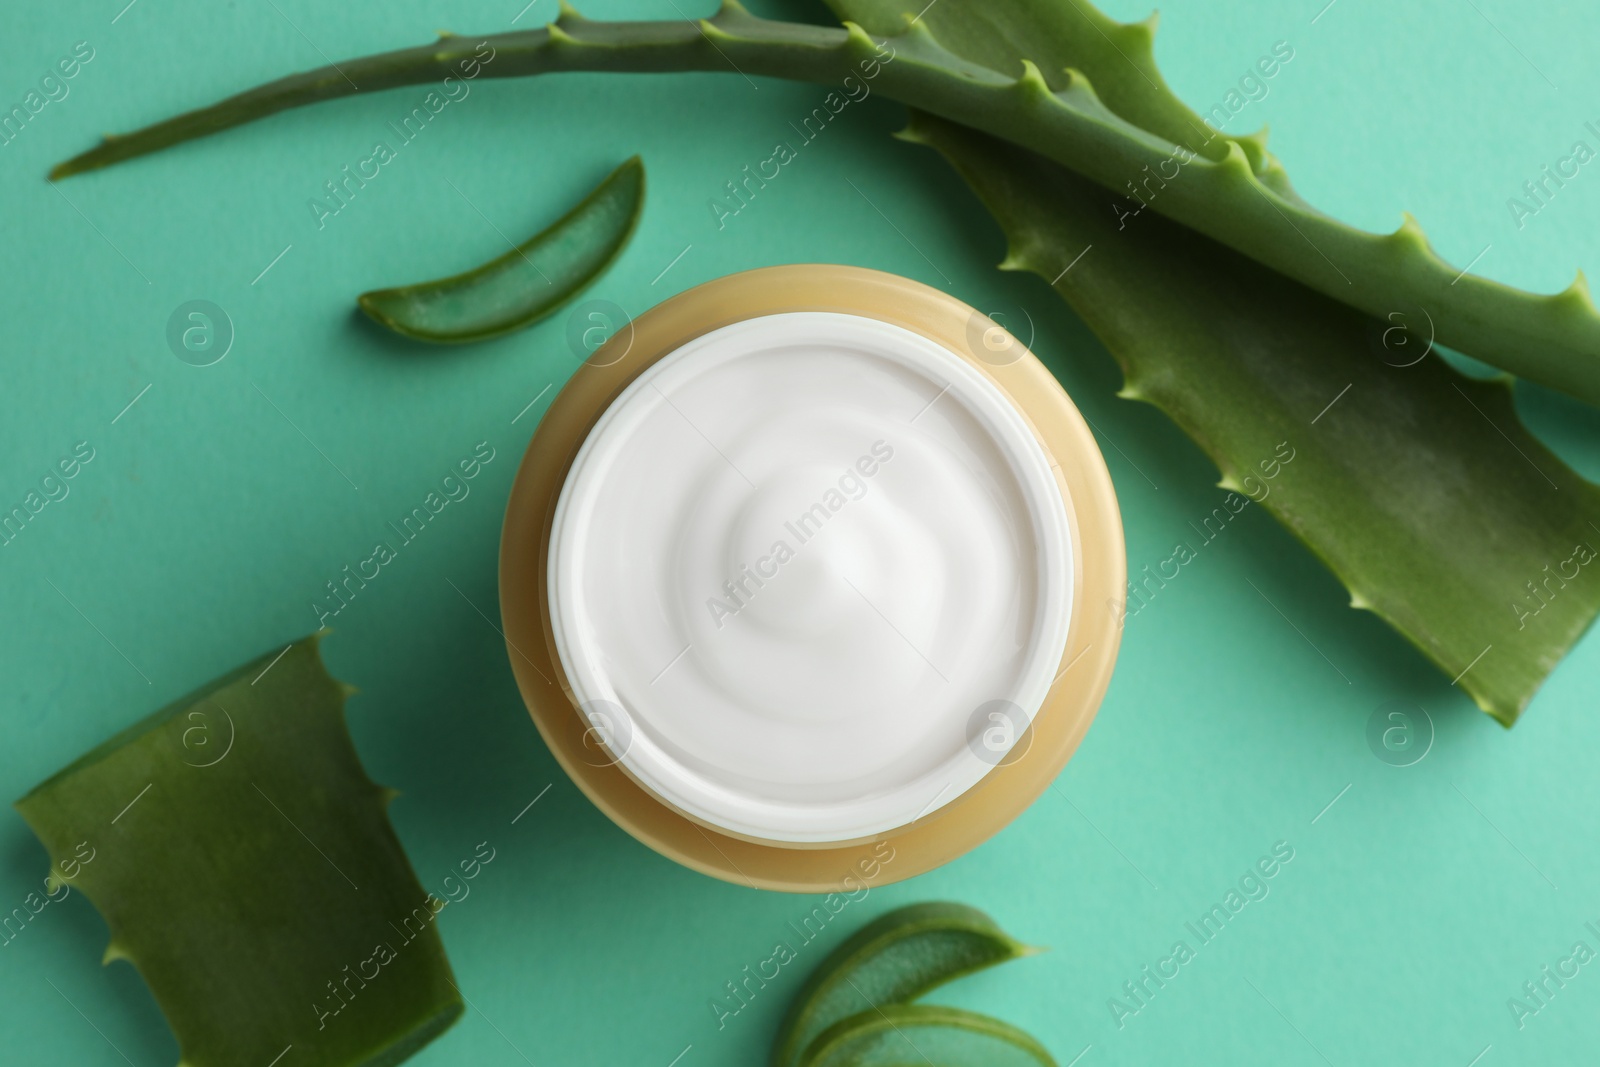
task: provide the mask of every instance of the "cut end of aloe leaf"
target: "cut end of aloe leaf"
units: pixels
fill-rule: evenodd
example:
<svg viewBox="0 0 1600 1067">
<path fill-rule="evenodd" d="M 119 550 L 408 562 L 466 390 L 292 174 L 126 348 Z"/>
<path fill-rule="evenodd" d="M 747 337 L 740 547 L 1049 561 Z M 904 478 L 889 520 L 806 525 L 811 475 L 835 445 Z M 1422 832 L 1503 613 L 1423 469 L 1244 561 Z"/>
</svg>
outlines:
<svg viewBox="0 0 1600 1067">
<path fill-rule="evenodd" d="M 590 285 L 621 253 L 638 222 L 644 202 L 645 170 L 637 155 L 623 163 L 560 220 L 512 250 L 475 269 L 454 276 L 360 294 L 357 304 L 374 322 L 404 336 L 432 343 L 454 344 L 483 340 L 507 334 L 540 320 Z"/>
<path fill-rule="evenodd" d="M 115 735 L 37 787 L 15 804 L 50 853 L 52 874 L 84 893 L 104 917 L 112 935 L 105 960 L 127 959 L 143 977 L 176 1035 L 184 1067 L 271 1063 L 291 1045 L 298 1067 L 388 1067 L 403 1060 L 451 1025 L 464 1009 L 435 924 L 444 903 L 421 887 L 385 814 L 386 792 L 363 771 L 345 724 L 343 688 L 325 671 L 315 634 L 236 669 Z"/>
</svg>

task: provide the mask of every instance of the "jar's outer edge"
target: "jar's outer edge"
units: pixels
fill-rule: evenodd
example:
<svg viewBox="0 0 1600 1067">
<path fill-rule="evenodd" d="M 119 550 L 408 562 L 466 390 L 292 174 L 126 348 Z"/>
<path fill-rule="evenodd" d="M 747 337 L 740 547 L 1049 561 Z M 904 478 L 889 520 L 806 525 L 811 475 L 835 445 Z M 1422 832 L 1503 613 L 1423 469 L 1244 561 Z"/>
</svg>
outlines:
<svg viewBox="0 0 1600 1067">
<path fill-rule="evenodd" d="M 583 364 L 553 400 L 522 459 L 508 503 L 500 550 L 500 601 L 507 650 L 521 694 L 541 735 L 567 774 L 606 815 L 638 840 L 676 862 L 735 884 L 793 892 L 853 892 L 915 876 L 955 859 L 1002 829 L 1050 786 L 1087 731 L 1110 680 L 1122 632 L 1117 605 L 1127 580 L 1120 512 L 1104 460 L 1085 420 L 1047 369 L 1028 351 L 1003 366 L 981 360 L 968 348 L 974 309 L 945 293 L 897 275 L 851 266 L 804 264 L 757 269 L 716 279 L 670 298 L 641 315 Z M 546 564 L 556 500 L 574 456 L 599 417 L 628 383 L 657 359 L 695 337 L 741 319 L 792 311 L 831 311 L 880 319 L 930 338 L 966 359 L 1011 398 L 1052 459 L 1071 533 L 1076 581 L 1073 616 L 1059 674 L 1037 717 L 1024 757 L 990 772 L 977 787 L 920 821 L 877 840 L 798 847 L 743 839 L 695 821 L 663 804 L 584 744 L 584 725 L 573 709 L 550 629 Z"/>
</svg>

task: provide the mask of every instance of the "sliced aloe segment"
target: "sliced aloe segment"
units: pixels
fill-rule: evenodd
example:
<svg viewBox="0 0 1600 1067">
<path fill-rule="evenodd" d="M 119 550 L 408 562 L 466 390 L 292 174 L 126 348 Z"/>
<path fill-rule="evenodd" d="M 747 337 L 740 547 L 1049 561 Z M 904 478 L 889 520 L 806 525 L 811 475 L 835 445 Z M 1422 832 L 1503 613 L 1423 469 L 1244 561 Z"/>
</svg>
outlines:
<svg viewBox="0 0 1600 1067">
<path fill-rule="evenodd" d="M 391 792 L 371 782 L 360 765 L 342 714 L 347 689 L 326 673 L 314 635 L 243 666 L 117 734 L 30 792 L 15 804 L 52 856 L 53 878 L 80 889 L 104 916 L 112 936 L 104 959 L 126 959 L 139 970 L 175 1033 L 184 1067 L 281 1064 L 285 1067 L 388 1067 L 411 1055 L 455 1021 L 463 1007 L 434 920 L 443 903 L 421 887 L 385 813 Z"/>
<path fill-rule="evenodd" d="M 775 1067 L 794 1067 L 815 1037 L 840 1020 L 875 1007 L 913 999 L 944 982 L 1036 951 L 1008 936 L 982 911 L 956 903 L 932 902 L 907 906 L 885 914 L 856 932 L 821 962 L 798 993 L 776 1037 L 771 1063 Z"/>
<path fill-rule="evenodd" d="M 1028 1034 L 995 1018 L 950 1007 L 890 1004 L 846 1018 L 822 1033 L 799 1060 L 799 1067 L 1007 1067 L 1057 1067 L 1047 1050 Z"/>
<path fill-rule="evenodd" d="M 404 336 L 436 343 L 463 343 L 501 336 L 534 323 L 590 285 L 621 253 L 636 226 L 644 203 L 645 171 L 638 155 L 624 162 L 560 220 L 511 251 L 471 271 L 444 278 L 360 294 L 358 304 L 376 322 Z"/>
</svg>

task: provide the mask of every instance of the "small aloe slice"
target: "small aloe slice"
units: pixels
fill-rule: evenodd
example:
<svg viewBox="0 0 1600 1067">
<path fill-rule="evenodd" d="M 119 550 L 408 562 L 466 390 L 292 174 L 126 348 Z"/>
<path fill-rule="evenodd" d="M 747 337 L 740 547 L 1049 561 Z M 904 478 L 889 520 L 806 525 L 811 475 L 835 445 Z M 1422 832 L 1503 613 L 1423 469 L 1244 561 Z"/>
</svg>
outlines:
<svg viewBox="0 0 1600 1067">
<path fill-rule="evenodd" d="M 799 1062 L 799 1067 L 1023 1067 L 1056 1067 L 1056 1061 L 1032 1036 L 998 1019 L 950 1007 L 891 1004 L 841 1020 L 819 1036 Z"/>
<path fill-rule="evenodd" d="M 314 635 L 239 668 L 107 740 L 20 799 L 16 806 L 50 852 L 53 867 L 76 870 L 73 882 L 103 914 L 112 936 L 104 960 L 126 959 L 139 970 L 176 1035 L 183 1066 L 388 1067 L 408 1057 L 452 1024 L 464 1009 L 434 921 L 444 902 L 423 891 L 384 810 L 393 793 L 371 782 L 360 765 L 342 714 L 347 688 L 326 673 Z"/>
<path fill-rule="evenodd" d="M 910 1000 L 947 981 L 1036 951 L 1006 935 L 984 912 L 958 903 L 932 902 L 907 906 L 885 914 L 859 930 L 821 962 L 798 993 L 775 1041 L 771 1067 L 795 1067 L 817 1036 L 842 1019 L 883 1006 Z"/>
<path fill-rule="evenodd" d="M 462 343 L 487 339 L 513 332 L 541 319 L 592 283 L 618 256 L 634 230 L 644 205 L 645 171 L 637 155 L 624 162 L 561 219 L 516 248 L 471 271 L 449 277 L 360 294 L 358 304 L 375 322 L 405 336 L 434 343 Z"/>
</svg>

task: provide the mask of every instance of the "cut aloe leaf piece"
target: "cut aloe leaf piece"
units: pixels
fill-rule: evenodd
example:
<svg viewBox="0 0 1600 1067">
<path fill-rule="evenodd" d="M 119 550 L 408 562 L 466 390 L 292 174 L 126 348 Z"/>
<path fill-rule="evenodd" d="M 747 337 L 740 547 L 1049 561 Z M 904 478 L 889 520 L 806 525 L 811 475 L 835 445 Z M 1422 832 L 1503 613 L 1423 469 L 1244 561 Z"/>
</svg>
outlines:
<svg viewBox="0 0 1600 1067">
<path fill-rule="evenodd" d="M 1600 613 L 1600 585 L 1580 579 L 1600 532 L 1600 491 L 1541 444 L 1518 420 L 1506 381 L 1468 379 L 1431 351 L 1423 319 L 1367 317 L 1157 215 L 1123 228 L 1099 207 L 1089 183 L 1042 158 L 966 128 L 915 112 L 908 136 L 944 153 L 997 219 L 1008 240 L 1007 268 L 1031 270 L 1049 281 L 1105 343 L 1126 374 L 1121 396 L 1152 402 L 1194 439 L 1219 467 L 1233 512 L 1250 496 L 1304 542 L 1349 589 L 1351 606 L 1374 611 L 1419 648 L 1485 711 L 1509 727 L 1545 678 Z M 1136 616 L 1154 587 L 1135 579 L 1127 603 L 1113 609 Z M 1091 244 L 1083 264 L 1062 270 Z M 1259 599 L 1259 593 L 1242 584 L 1239 596 Z"/>
<path fill-rule="evenodd" d="M 50 852 L 53 869 L 76 872 L 72 881 L 103 914 L 112 935 L 104 960 L 126 959 L 139 970 L 176 1035 L 183 1067 L 283 1064 L 298 1067 L 387 1067 L 408 1057 L 453 1023 L 463 1009 L 434 920 L 444 903 L 422 889 L 385 814 L 392 792 L 372 783 L 361 767 L 342 713 L 347 689 L 326 673 L 314 635 L 248 663 L 114 736 L 30 792 L 15 805 Z"/>
<path fill-rule="evenodd" d="M 534 323 L 589 286 L 618 257 L 636 227 L 644 203 L 645 171 L 637 155 L 623 163 L 560 220 L 512 250 L 471 271 L 449 277 L 363 293 L 358 298 L 359 307 L 376 322 L 407 337 L 435 343 L 465 343 L 504 335 Z"/>
<path fill-rule="evenodd" d="M 799 1061 L 798 1067 L 1006 1067 L 1058 1067 L 1046 1049 L 1028 1034 L 993 1017 L 950 1007 L 890 1004 L 843 1019 L 818 1036 Z"/>
<path fill-rule="evenodd" d="M 795 1067 L 815 1037 L 842 1019 L 882 1006 L 910 1000 L 947 981 L 1036 951 L 1008 936 L 982 911 L 957 903 L 931 902 L 904 907 L 885 914 L 852 935 L 818 965 L 799 992 L 778 1032 L 771 1061 L 773 1067 Z"/>
</svg>

